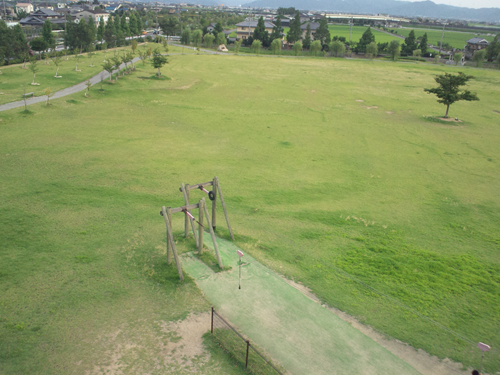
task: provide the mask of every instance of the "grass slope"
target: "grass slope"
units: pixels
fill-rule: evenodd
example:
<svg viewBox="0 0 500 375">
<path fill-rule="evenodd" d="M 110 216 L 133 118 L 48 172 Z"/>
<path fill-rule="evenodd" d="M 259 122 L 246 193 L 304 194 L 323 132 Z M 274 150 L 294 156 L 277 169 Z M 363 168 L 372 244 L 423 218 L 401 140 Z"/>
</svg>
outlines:
<svg viewBox="0 0 500 375">
<path fill-rule="evenodd" d="M 160 205 L 181 206 L 180 182 L 195 183 L 219 176 L 239 246 L 273 268 L 308 285 L 320 298 L 388 334 L 442 357 L 447 356 L 476 367 L 478 356 L 471 346 L 353 281 L 353 276 L 475 342 L 487 342 L 494 348 L 500 345 L 497 334 L 500 317 L 499 207 L 498 182 L 499 170 L 498 133 L 499 72 L 430 65 L 332 59 L 285 59 L 232 56 L 185 55 L 173 57 L 163 71 L 171 80 L 151 80 L 154 69 L 139 63 L 137 72 L 105 87 L 104 94 L 94 89 L 88 99 L 82 93 L 54 101 L 52 106 L 33 105 L 29 116 L 16 110 L 0 113 L 0 174 L 2 182 L 0 193 L 0 278 L 3 291 L 0 297 L 0 373 L 34 372 L 55 373 L 76 365 L 80 373 L 107 359 L 106 346 L 117 331 L 130 332 L 129 338 L 140 337 L 146 329 L 144 348 L 164 339 L 155 322 L 182 318 L 190 312 L 204 311 L 209 306 L 189 279 L 183 286 L 176 281 L 176 269 L 165 265 L 163 222 L 158 214 Z M 433 75 L 446 71 L 463 71 L 478 77 L 470 86 L 482 101 L 453 104 L 450 114 L 465 121 L 457 126 L 426 121 L 423 116 L 444 115 L 444 108 L 422 89 L 435 86 Z M 158 353 L 152 350 L 138 360 L 132 352 L 126 359 L 147 373 Z M 484 360 L 488 371 L 498 371 L 500 367 L 493 354 Z M 182 217 L 175 217 L 175 232 L 182 230 Z M 193 248 L 191 241 L 179 244 L 185 251 Z"/>
</svg>

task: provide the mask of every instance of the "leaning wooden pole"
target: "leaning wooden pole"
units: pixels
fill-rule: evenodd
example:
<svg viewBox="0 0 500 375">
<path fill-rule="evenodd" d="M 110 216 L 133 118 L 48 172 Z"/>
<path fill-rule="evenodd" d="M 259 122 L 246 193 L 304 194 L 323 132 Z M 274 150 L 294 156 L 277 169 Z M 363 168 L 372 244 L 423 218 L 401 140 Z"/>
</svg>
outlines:
<svg viewBox="0 0 500 375">
<path fill-rule="evenodd" d="M 184 279 L 182 269 L 178 255 L 176 250 L 175 243 L 174 239 L 173 239 L 171 222 L 166 212 L 165 206 L 162 206 L 162 212 L 165 222 L 167 229 L 167 241 L 170 242 L 171 247 L 174 258 L 177 268 L 180 280 L 184 282 Z"/>
<path fill-rule="evenodd" d="M 169 265 L 171 264 L 172 252 L 170 244 L 170 242 L 168 239 L 168 233 L 167 236 L 167 264 Z M 170 223 L 172 222 L 171 217 L 171 210 L 169 206 L 165 211 L 162 211 L 163 215 L 165 215 L 166 214 Z"/>
<path fill-rule="evenodd" d="M 203 251 L 203 217 L 204 211 L 202 205 L 203 207 L 203 201 L 200 200 L 198 210 L 199 208 L 199 218 L 198 225 L 199 223 L 198 231 L 199 229 L 198 237 L 199 241 L 198 246 L 200 256 L 201 255 Z"/>
<path fill-rule="evenodd" d="M 215 235 L 210 219 L 209 213 L 204 198 L 202 198 L 200 202 L 203 207 L 204 213 L 205 211 L 205 216 L 207 220 L 207 225 L 209 229 L 212 239 L 214 246 L 214 248 L 216 255 L 219 267 L 222 269 L 223 267 Z"/>
<path fill-rule="evenodd" d="M 216 216 L 217 196 L 217 191 L 216 186 L 218 179 L 217 181 L 217 177 L 214 177 L 212 184 L 212 190 L 214 195 L 214 199 L 212 201 L 212 225 L 214 232 L 216 229 Z"/>
<path fill-rule="evenodd" d="M 185 237 L 188 237 L 187 236 L 189 224 L 187 224 L 187 221 L 191 222 L 190 223 L 194 238 L 197 246 L 199 246 L 198 237 L 196 233 L 195 225 L 193 221 L 187 216 L 189 215 L 185 215 Z M 188 188 L 187 190 L 185 186 L 182 182 L 181 186 L 181 190 L 185 201 L 185 207 L 189 206 L 189 193 Z M 191 212 L 188 209 L 187 212 Z"/>
<path fill-rule="evenodd" d="M 223 197 L 219 182 L 217 176 L 216 178 L 215 176 L 214 181 L 216 184 L 216 186 L 214 186 L 214 190 L 217 189 L 223 209 L 226 221 L 230 235 L 233 241 L 235 240 L 229 220 L 229 219 L 225 203 Z"/>
</svg>

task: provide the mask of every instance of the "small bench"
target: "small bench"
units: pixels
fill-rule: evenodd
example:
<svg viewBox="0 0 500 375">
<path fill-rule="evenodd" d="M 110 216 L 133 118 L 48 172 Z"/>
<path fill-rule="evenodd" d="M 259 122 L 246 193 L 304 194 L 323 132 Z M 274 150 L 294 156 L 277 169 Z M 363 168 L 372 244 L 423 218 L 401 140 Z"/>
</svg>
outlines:
<svg viewBox="0 0 500 375">
<path fill-rule="evenodd" d="M 22 97 L 26 98 L 27 97 L 32 97 L 34 96 L 34 92 L 32 92 L 28 93 L 22 94 Z"/>
</svg>

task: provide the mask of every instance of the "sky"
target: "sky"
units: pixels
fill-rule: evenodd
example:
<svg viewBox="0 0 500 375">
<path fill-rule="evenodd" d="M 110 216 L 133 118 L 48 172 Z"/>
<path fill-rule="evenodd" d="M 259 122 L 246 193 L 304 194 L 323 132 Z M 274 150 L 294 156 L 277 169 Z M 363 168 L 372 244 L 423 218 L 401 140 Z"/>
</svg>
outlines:
<svg viewBox="0 0 500 375">
<path fill-rule="evenodd" d="M 456 6 L 460 7 L 475 8 L 500 8 L 500 0 L 430 0 L 437 4 L 442 4 Z M 408 1 L 423 1 L 421 0 L 405 0 Z"/>
</svg>

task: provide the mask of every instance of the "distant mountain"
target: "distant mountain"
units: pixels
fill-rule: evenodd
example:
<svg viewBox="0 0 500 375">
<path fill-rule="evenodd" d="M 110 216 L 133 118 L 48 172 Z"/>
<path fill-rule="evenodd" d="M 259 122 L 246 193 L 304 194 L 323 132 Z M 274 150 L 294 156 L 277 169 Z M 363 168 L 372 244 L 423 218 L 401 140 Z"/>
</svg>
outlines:
<svg viewBox="0 0 500 375">
<path fill-rule="evenodd" d="M 480 21 L 493 22 L 500 22 L 500 8 L 486 8 L 476 9 L 437 4 L 431 1 L 425 1 L 413 2 L 390 0 L 316 0 L 312 1 L 308 0 L 257 0 L 243 5 L 248 7 L 265 8 L 292 7 L 303 10 L 314 10 L 347 13 L 371 14 L 378 13 L 390 14 L 395 16 L 414 17 L 425 17 Z"/>
</svg>

